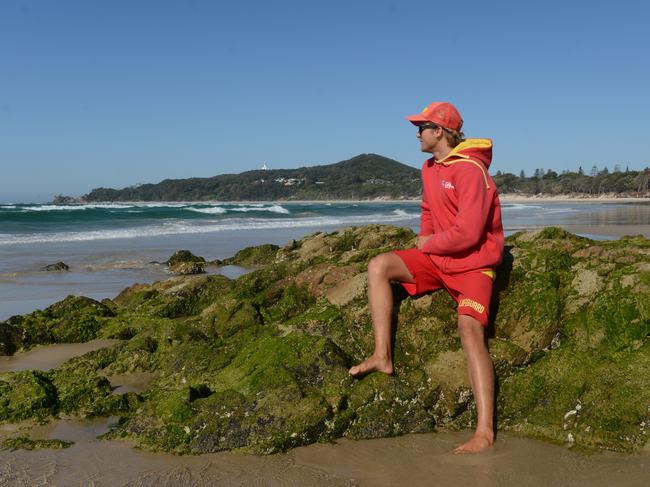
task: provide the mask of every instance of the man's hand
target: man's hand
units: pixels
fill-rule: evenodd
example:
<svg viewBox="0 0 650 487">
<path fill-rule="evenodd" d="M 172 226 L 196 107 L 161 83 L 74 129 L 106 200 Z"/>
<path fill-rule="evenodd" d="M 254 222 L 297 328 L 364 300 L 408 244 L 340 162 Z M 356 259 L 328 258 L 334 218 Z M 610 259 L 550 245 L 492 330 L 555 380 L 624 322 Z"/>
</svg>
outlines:
<svg viewBox="0 0 650 487">
<path fill-rule="evenodd" d="M 431 235 L 427 235 L 423 236 L 418 236 L 416 245 L 417 249 L 422 250 L 427 241 L 433 236 Z"/>
</svg>

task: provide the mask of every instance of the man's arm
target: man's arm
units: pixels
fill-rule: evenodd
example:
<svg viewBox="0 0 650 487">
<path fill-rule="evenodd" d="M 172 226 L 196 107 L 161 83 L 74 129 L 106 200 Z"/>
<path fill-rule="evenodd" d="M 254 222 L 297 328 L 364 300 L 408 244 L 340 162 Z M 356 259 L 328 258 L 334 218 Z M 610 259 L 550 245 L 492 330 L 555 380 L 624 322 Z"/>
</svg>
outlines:
<svg viewBox="0 0 650 487">
<path fill-rule="evenodd" d="M 454 254 L 475 246 L 484 234 L 487 221 L 490 210 L 492 194 L 488 189 L 481 169 L 472 166 L 466 169 L 456 183 L 459 206 L 454 225 L 446 231 L 434 234 L 423 244 L 422 252 L 440 255 Z"/>
</svg>

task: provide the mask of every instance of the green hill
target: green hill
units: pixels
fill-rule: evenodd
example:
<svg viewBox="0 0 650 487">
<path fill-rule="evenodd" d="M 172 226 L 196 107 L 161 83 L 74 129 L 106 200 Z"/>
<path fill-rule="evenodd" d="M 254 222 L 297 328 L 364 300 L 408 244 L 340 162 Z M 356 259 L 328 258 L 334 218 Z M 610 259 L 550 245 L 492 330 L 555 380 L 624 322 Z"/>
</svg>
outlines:
<svg viewBox="0 0 650 487">
<path fill-rule="evenodd" d="M 293 169 L 254 170 L 236 174 L 227 174 L 206 178 L 168 179 L 155 184 L 145 184 L 122 189 L 96 188 L 82 198 L 87 201 L 190 201 L 211 200 L 228 201 L 251 200 L 291 200 L 368 199 L 382 197 L 395 199 L 419 197 L 421 191 L 420 174 L 418 169 L 376 154 L 362 154 L 350 159 L 333 164 Z"/>
</svg>

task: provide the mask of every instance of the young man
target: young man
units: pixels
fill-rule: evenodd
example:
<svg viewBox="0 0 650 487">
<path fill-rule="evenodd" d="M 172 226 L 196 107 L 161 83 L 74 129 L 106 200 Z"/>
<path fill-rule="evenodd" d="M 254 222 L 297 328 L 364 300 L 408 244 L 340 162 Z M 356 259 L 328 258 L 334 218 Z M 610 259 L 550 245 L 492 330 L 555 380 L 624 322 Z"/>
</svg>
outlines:
<svg viewBox="0 0 650 487">
<path fill-rule="evenodd" d="M 463 120 L 454 106 L 444 102 L 433 102 L 420 113 L 406 118 L 417 127 L 422 151 L 433 154 L 422 166 L 423 189 L 420 230 L 416 248 L 382 254 L 372 259 L 368 266 L 368 294 L 375 341 L 374 354 L 349 370 L 352 376 L 361 376 L 374 371 L 392 374 L 393 368 L 391 345 L 391 314 L 393 303 L 390 281 L 399 281 L 410 295 L 418 295 L 445 287 L 458 304 L 458 328 L 467 363 L 478 414 L 477 428 L 472 438 L 455 449 L 454 453 L 473 453 L 482 451 L 494 443 L 494 373 L 484 334 L 487 323 L 495 267 L 501 262 L 504 240 L 499 201 L 494 183 L 487 170 L 492 157 L 492 142 L 487 139 L 463 139 L 462 128 Z"/>
</svg>

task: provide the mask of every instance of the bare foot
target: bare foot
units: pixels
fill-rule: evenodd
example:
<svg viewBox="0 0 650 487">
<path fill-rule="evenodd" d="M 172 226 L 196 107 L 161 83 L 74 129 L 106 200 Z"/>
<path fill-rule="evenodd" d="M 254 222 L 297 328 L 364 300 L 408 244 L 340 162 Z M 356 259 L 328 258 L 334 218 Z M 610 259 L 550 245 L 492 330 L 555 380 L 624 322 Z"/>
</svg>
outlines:
<svg viewBox="0 0 650 487">
<path fill-rule="evenodd" d="M 471 439 L 455 448 L 452 453 L 457 454 L 478 453 L 483 451 L 492 446 L 494 439 L 494 435 L 490 433 L 478 433 L 477 431 Z"/>
<path fill-rule="evenodd" d="M 376 371 L 391 375 L 393 372 L 393 367 L 392 360 L 388 358 L 384 358 L 373 355 L 361 363 L 349 369 L 349 373 L 353 376 L 359 378 L 369 373 Z"/>
</svg>

